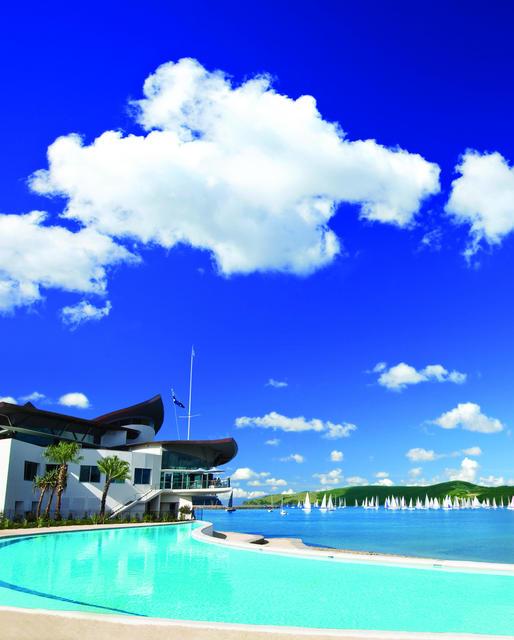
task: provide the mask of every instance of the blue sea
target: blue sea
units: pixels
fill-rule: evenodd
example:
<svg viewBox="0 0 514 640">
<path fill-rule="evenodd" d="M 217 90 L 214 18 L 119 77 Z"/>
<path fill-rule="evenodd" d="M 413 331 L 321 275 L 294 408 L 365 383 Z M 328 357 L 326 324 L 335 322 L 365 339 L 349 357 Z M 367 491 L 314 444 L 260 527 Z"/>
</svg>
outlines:
<svg viewBox="0 0 514 640">
<path fill-rule="evenodd" d="M 217 530 L 262 534 L 268 537 L 289 537 L 300 538 L 305 544 L 344 549 L 390 553 L 433 558 L 514 563 L 514 512 L 506 509 L 443 511 L 445 510 L 407 511 L 367 510 L 360 508 L 349 507 L 331 512 L 321 512 L 314 508 L 309 514 L 297 509 L 286 509 L 287 515 L 281 516 L 278 510 L 241 510 L 231 513 L 220 510 L 205 510 L 197 512 L 197 517 L 203 514 L 203 519 L 212 522 Z"/>
</svg>

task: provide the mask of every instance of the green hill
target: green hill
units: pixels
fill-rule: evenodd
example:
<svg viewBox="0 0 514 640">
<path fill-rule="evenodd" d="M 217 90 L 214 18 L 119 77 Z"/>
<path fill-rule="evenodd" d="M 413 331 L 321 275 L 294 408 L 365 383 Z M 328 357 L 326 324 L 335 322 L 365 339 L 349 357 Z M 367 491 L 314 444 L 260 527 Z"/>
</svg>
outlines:
<svg viewBox="0 0 514 640">
<path fill-rule="evenodd" d="M 429 498 L 443 498 L 447 495 L 462 498 L 472 498 L 477 497 L 481 501 L 488 497 L 491 501 L 494 497 L 498 503 L 503 498 L 504 505 L 514 496 L 514 486 L 486 487 L 462 481 L 451 481 L 428 486 L 392 486 L 388 487 L 375 485 L 334 488 L 318 491 L 309 491 L 311 503 L 317 499 L 321 501 L 323 494 L 332 495 L 332 499 L 345 498 L 348 506 L 353 506 L 357 499 L 360 505 L 365 498 L 378 497 L 381 505 L 387 496 L 405 497 L 406 500 L 419 498 L 423 500 L 427 494 Z M 298 500 L 305 501 L 306 490 L 298 493 L 285 495 L 279 494 L 271 494 L 260 498 L 244 501 L 244 505 L 268 505 L 272 502 L 277 505 L 283 497 L 285 504 L 297 504 Z"/>
</svg>

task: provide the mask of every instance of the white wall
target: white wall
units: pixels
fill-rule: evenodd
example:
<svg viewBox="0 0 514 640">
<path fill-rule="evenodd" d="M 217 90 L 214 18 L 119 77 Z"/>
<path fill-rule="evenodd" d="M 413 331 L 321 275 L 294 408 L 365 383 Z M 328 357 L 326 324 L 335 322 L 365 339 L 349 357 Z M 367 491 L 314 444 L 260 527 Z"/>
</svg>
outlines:
<svg viewBox="0 0 514 640">
<path fill-rule="evenodd" d="M 115 451 L 104 449 L 82 449 L 80 454 L 83 459 L 79 464 L 70 464 L 67 488 L 63 495 L 62 508 L 64 516 L 69 512 L 80 514 L 89 511 L 98 511 L 105 478 L 102 474 L 99 483 L 83 483 L 79 481 L 80 465 L 96 465 L 99 460 L 107 456 L 115 455 L 131 464 L 131 479 L 122 484 L 113 483 L 110 488 L 107 503 L 108 509 L 114 509 L 143 494 L 153 487 L 158 487 L 160 482 L 160 452 L 146 452 Z M 14 439 L 0 441 L 0 512 L 14 512 L 16 502 L 23 502 L 22 511 L 30 511 L 38 498 L 38 492 L 34 492 L 32 482 L 24 480 L 24 461 L 39 463 L 38 473 L 44 473 L 47 461 L 43 456 L 44 448 Z M 151 485 L 133 485 L 135 467 L 152 468 Z M 135 511 L 144 511 L 145 505 L 137 505 Z"/>
</svg>

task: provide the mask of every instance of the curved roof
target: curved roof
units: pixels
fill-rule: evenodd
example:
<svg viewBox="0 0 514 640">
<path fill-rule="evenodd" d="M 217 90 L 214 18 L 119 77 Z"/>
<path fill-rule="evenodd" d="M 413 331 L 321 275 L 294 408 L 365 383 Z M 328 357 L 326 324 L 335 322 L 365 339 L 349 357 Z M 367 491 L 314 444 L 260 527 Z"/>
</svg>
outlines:
<svg viewBox="0 0 514 640">
<path fill-rule="evenodd" d="M 154 441 L 139 445 L 135 445 L 130 449 L 143 448 L 157 445 L 167 449 L 201 458 L 208 461 L 210 467 L 214 467 L 225 464 L 234 458 L 238 451 L 238 446 L 236 441 L 232 438 L 224 438 L 226 439 L 208 440 L 172 440 Z"/>
<path fill-rule="evenodd" d="M 101 425 L 106 426 L 119 421 L 141 418 L 150 419 L 154 426 L 155 433 L 157 433 L 161 427 L 164 419 L 164 408 L 161 395 L 157 395 L 146 401 L 96 417 L 92 421 Z"/>
</svg>

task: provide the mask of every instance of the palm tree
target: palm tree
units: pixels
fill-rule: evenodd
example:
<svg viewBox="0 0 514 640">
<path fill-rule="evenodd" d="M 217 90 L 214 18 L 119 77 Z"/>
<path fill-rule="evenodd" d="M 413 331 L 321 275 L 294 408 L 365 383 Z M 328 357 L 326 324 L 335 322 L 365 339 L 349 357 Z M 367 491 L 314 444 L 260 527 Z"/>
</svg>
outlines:
<svg viewBox="0 0 514 640">
<path fill-rule="evenodd" d="M 112 482 L 116 480 L 123 482 L 130 477 L 130 464 L 114 455 L 106 457 L 99 461 L 97 465 L 101 473 L 105 474 L 106 478 L 101 500 L 100 517 L 105 518 L 105 511 L 107 495 Z"/>
<path fill-rule="evenodd" d="M 47 489 L 52 489 L 45 509 L 44 515 L 47 520 L 49 518 L 50 514 L 51 507 L 56 490 L 58 481 L 59 471 L 58 467 L 53 469 L 48 470 L 43 477 L 45 478 L 47 485 Z"/>
<path fill-rule="evenodd" d="M 50 445 L 45 449 L 44 456 L 51 462 L 58 465 L 58 475 L 56 488 L 57 496 L 57 500 L 55 514 L 55 520 L 61 519 L 61 507 L 62 495 L 66 487 L 68 470 L 68 464 L 78 464 L 83 458 L 79 455 L 80 449 L 79 443 L 61 441 L 56 444 Z"/>
<path fill-rule="evenodd" d="M 44 498 L 49 486 L 47 475 L 49 474 L 45 474 L 41 476 L 37 474 L 33 480 L 33 484 L 34 490 L 39 490 L 39 496 L 36 511 L 36 519 L 40 518 L 41 509 Z"/>
</svg>

